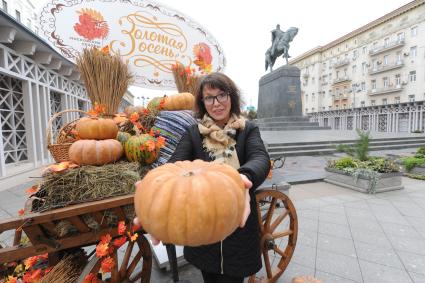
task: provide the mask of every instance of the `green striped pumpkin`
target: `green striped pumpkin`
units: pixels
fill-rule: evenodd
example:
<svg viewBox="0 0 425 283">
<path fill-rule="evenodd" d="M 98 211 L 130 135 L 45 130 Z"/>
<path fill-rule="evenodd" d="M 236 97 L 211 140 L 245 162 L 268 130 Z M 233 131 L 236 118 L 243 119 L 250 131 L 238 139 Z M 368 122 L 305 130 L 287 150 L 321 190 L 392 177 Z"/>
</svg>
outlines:
<svg viewBox="0 0 425 283">
<path fill-rule="evenodd" d="M 118 132 L 116 139 L 122 144 L 123 148 L 125 147 L 125 144 L 127 141 L 131 136 L 132 135 L 126 132 L 120 132 L 122 131 Z"/>
<path fill-rule="evenodd" d="M 157 139 L 147 134 L 144 134 L 136 136 L 132 136 L 126 141 L 124 149 L 125 154 L 128 160 L 132 162 L 139 162 L 142 164 L 150 164 L 154 162 L 158 157 L 160 149 L 156 147 L 152 152 L 148 151 L 147 146 L 143 149 L 141 148 L 147 141 L 151 140 L 155 143 Z"/>
</svg>

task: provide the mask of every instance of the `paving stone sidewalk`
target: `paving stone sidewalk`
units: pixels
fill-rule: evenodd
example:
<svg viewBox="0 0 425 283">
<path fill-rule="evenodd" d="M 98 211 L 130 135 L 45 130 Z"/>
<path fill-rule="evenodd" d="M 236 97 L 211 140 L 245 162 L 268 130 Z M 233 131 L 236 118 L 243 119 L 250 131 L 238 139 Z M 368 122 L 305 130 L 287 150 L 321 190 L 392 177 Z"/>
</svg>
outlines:
<svg viewBox="0 0 425 283">
<path fill-rule="evenodd" d="M 289 282 L 295 275 L 313 275 L 325 282 L 406 282 L 425 283 L 425 182 L 403 178 L 404 190 L 371 195 L 363 194 L 322 182 L 292 185 L 289 194 L 296 207 L 299 223 L 297 248 L 288 268 L 278 282 Z M 319 174 L 326 162 L 324 157 L 296 157 L 288 158 L 282 171 L 275 173 L 274 178 L 282 179 L 297 175 Z M 29 183 L 0 192 L 0 219 L 16 216 L 19 209 L 23 207 L 26 198 L 25 191 Z M 185 265 L 179 269 L 180 279 L 192 282 L 202 282 L 200 272 L 190 265 Z M 172 282 L 171 274 L 153 265 L 151 282 Z M 11 244 L 13 232 L 0 234 L 0 245 Z M 409 154 L 415 150 L 395 151 L 390 154 Z M 380 155 L 379 151 L 372 154 Z"/>
</svg>

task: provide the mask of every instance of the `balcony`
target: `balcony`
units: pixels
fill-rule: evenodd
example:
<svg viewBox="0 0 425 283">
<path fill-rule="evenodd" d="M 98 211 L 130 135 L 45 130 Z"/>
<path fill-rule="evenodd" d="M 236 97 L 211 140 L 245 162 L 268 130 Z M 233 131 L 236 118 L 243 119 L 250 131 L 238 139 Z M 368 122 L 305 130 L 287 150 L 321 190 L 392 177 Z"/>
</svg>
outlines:
<svg viewBox="0 0 425 283">
<path fill-rule="evenodd" d="M 347 100 L 349 96 L 349 94 L 347 93 L 341 93 L 341 94 L 333 96 L 333 100 L 334 102 L 339 101 Z"/>
<path fill-rule="evenodd" d="M 338 68 L 349 64 L 350 62 L 350 61 L 347 57 L 346 59 L 340 60 L 334 63 L 333 66 L 334 68 Z"/>
<path fill-rule="evenodd" d="M 352 81 L 351 80 L 348 76 L 343 76 L 345 77 L 338 78 L 333 81 L 333 85 L 344 82 Z"/>
<path fill-rule="evenodd" d="M 393 49 L 404 46 L 405 45 L 405 41 L 404 39 L 400 39 L 389 43 L 385 45 L 375 48 L 369 51 L 369 55 L 371 56 L 375 56 L 376 55 L 390 50 Z"/>
<path fill-rule="evenodd" d="M 388 71 L 400 68 L 404 66 L 404 64 L 403 60 L 399 60 L 395 62 L 395 63 L 387 65 L 379 65 L 378 67 L 370 68 L 368 73 L 371 75 L 372 75 Z"/>
<path fill-rule="evenodd" d="M 385 94 L 397 92 L 402 91 L 404 87 L 403 85 L 396 85 L 394 86 L 390 86 L 385 88 L 377 89 L 373 89 L 367 92 L 371 96 Z"/>
</svg>

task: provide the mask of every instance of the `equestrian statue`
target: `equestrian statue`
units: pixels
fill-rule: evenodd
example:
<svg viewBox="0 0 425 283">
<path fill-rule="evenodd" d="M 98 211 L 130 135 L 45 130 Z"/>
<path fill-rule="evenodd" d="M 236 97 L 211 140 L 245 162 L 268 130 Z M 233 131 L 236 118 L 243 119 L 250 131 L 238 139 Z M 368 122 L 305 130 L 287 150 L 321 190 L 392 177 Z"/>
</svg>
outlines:
<svg viewBox="0 0 425 283">
<path fill-rule="evenodd" d="M 282 57 L 286 59 L 286 64 L 288 64 L 288 58 L 290 58 L 288 52 L 289 48 L 289 44 L 298 33 L 298 28 L 294 27 L 291 27 L 285 32 L 280 29 L 279 23 L 273 31 L 272 29 L 272 45 L 265 54 L 265 69 L 266 72 L 269 67 L 271 72 L 277 58 L 282 55 Z"/>
</svg>

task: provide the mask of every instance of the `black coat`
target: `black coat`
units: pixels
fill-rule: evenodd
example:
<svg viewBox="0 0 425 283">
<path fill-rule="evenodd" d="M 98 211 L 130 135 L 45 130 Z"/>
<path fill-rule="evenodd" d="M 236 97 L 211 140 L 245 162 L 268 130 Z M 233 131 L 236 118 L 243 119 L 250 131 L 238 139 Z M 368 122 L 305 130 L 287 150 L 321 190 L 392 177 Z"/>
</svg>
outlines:
<svg viewBox="0 0 425 283">
<path fill-rule="evenodd" d="M 237 131 L 236 142 L 236 149 L 240 164 L 239 172 L 247 176 L 252 182 L 254 186 L 250 189 L 251 203 L 250 201 L 251 211 L 244 228 L 239 228 L 222 242 L 198 247 L 184 247 L 184 255 L 186 260 L 202 270 L 212 273 L 218 274 L 222 273 L 233 276 L 242 277 L 246 277 L 255 273 L 261 269 L 260 238 L 255 197 L 254 191 L 263 183 L 270 169 L 270 163 L 269 156 L 262 141 L 258 127 L 252 123 L 247 121 L 244 129 Z M 178 145 L 173 155 L 168 162 L 200 159 L 206 161 L 211 161 L 207 152 L 203 149 L 202 142 L 203 139 L 196 124 L 187 130 Z M 221 256 L 221 249 L 223 254 L 223 259 Z"/>
</svg>

